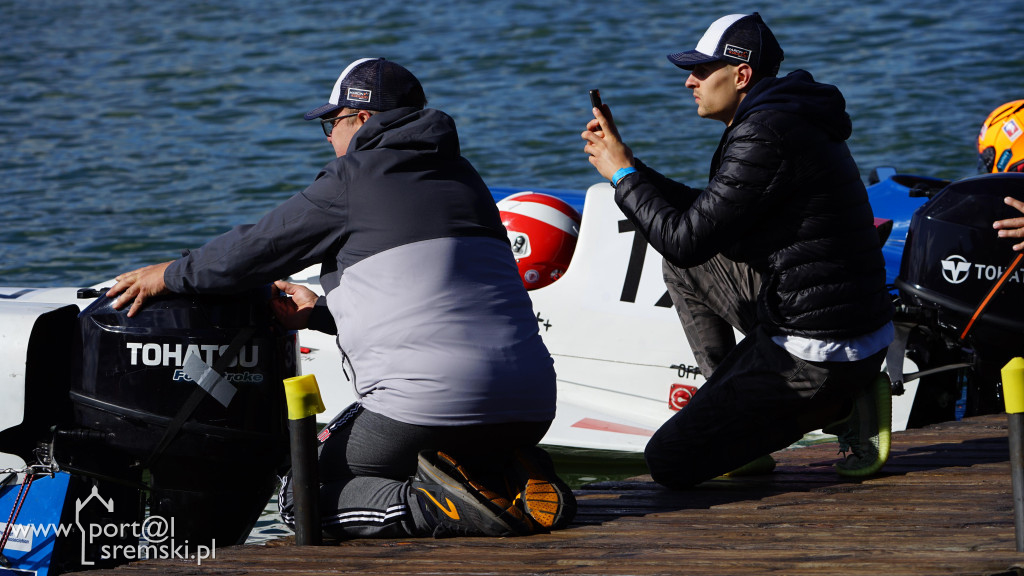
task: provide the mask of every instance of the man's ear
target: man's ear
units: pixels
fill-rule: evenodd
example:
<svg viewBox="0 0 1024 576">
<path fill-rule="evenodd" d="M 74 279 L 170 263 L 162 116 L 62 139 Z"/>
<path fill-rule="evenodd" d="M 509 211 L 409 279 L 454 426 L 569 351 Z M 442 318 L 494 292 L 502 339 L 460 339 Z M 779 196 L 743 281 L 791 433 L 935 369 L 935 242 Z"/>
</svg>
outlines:
<svg viewBox="0 0 1024 576">
<path fill-rule="evenodd" d="M 748 89 L 751 85 L 754 73 L 752 68 L 747 64 L 743 63 L 736 66 L 734 74 L 735 76 L 736 87 L 738 91 Z"/>
</svg>

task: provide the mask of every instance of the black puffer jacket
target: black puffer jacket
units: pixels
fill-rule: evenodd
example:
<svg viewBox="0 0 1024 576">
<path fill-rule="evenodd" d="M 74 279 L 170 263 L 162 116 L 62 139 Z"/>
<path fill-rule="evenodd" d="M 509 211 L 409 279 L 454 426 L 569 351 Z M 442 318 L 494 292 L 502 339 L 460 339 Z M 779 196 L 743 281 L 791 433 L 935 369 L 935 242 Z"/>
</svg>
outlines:
<svg viewBox="0 0 1024 576">
<path fill-rule="evenodd" d="M 732 126 L 726 129 L 713 160 L 709 185 L 704 190 L 694 189 L 668 179 L 638 162 L 638 172 L 620 180 L 614 197 L 625 214 L 669 262 L 681 267 L 699 265 L 720 252 L 734 261 L 747 262 L 764 277 L 759 298 L 759 319 L 771 333 L 844 340 L 877 330 L 892 318 L 892 304 L 885 285 L 884 263 L 870 205 L 856 165 L 845 142 L 853 130 L 843 97 L 836 87 L 815 82 L 809 73 L 798 70 L 784 77 L 762 79 L 741 103 Z"/>
</svg>

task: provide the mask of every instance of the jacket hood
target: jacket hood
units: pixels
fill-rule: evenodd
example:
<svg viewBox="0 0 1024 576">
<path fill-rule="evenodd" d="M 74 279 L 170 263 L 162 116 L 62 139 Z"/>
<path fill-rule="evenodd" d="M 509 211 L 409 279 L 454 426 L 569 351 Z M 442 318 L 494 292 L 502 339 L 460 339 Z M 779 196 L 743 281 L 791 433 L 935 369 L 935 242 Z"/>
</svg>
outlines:
<svg viewBox="0 0 1024 576">
<path fill-rule="evenodd" d="M 846 141 L 852 133 L 852 123 L 849 115 L 845 109 L 845 99 L 835 86 L 816 82 L 810 73 L 804 70 L 797 70 L 781 78 L 764 78 L 755 85 L 741 103 L 737 111 L 734 125 L 756 111 L 773 110 L 796 114 L 820 127 L 836 140 Z"/>
<path fill-rule="evenodd" d="M 376 149 L 405 150 L 423 153 L 439 153 L 456 157 L 460 155 L 459 140 L 454 120 L 442 111 L 434 109 L 400 108 L 375 114 L 357 131 L 349 145 L 347 153 Z"/>
</svg>

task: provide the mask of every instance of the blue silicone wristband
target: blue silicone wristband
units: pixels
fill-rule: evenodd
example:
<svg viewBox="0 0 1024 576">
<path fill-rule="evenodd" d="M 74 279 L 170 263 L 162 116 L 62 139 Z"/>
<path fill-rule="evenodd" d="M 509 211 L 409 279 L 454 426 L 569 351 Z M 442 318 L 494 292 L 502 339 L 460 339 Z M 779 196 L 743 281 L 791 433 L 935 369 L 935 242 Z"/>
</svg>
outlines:
<svg viewBox="0 0 1024 576">
<path fill-rule="evenodd" d="M 618 170 L 613 174 L 612 181 L 613 186 L 617 186 L 621 179 L 630 174 L 637 172 L 636 167 L 625 167 Z"/>
</svg>

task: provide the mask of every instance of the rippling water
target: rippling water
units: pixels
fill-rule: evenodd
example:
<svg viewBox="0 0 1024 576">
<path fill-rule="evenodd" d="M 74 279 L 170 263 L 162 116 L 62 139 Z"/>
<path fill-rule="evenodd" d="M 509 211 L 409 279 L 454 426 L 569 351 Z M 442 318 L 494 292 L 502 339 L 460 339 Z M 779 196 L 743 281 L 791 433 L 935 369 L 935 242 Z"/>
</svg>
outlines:
<svg viewBox="0 0 1024 576">
<path fill-rule="evenodd" d="M 0 213 L 0 285 L 83 285 L 102 281 L 128 267 L 168 259 L 237 223 L 248 222 L 309 183 L 332 153 L 316 124 L 302 121 L 301 113 L 325 100 L 338 73 L 351 59 L 381 55 L 402 62 L 422 79 L 432 105 L 450 112 L 459 125 L 464 151 L 491 185 L 583 189 L 600 179 L 583 157 L 579 135 L 589 115 L 586 89 L 600 86 L 630 146 L 650 164 L 685 181 L 701 182 L 723 126 L 697 117 L 682 74 L 663 55 L 695 44 L 709 22 L 726 12 L 760 10 L 786 50 L 783 73 L 801 67 L 844 90 L 856 129 L 850 145 L 866 177 L 872 167 L 886 163 L 911 172 L 958 178 L 974 171 L 973 139 L 981 122 L 997 104 L 1024 96 L 1021 76 L 1024 32 L 1011 2 L 927 0 L 917 2 L 697 3 L 639 0 L 595 4 L 565 0 L 419 3 L 385 0 L 370 3 L 262 0 L 140 2 L 42 0 L 32 3 L 0 1 L 0 78 L 0 176 L 4 200 Z"/>
<path fill-rule="evenodd" d="M 157 2 L 41 0 L 31 3 L 0 0 L 0 187 L 0 286 L 91 285 L 131 267 L 171 258 L 234 225 L 250 221 L 307 185 L 332 155 L 317 123 L 303 122 L 301 114 L 326 100 L 338 72 L 357 57 L 382 56 L 398 61 L 420 76 L 433 106 L 447 111 L 458 121 L 464 153 L 491 185 L 583 189 L 600 179 L 583 154 L 579 134 L 590 116 L 587 89 L 599 87 L 635 153 L 670 176 L 695 183 L 702 181 L 723 125 L 697 118 L 683 72 L 668 64 L 664 54 L 693 47 L 709 23 L 725 13 L 760 10 L 786 51 L 783 73 L 802 67 L 844 91 L 855 130 L 850 144 L 865 177 L 877 165 L 894 165 L 902 171 L 951 178 L 970 175 L 975 167 L 974 138 L 982 120 L 1000 103 L 1024 97 L 1024 31 L 1019 18 L 1019 2 L 948 0 L 838 2 L 681 2 L 638 0 L 595 3 L 561 0 L 416 2 L 389 0 L 371 2 L 243 0 Z M 264 523 L 269 535 L 277 529 L 272 519 Z"/>
</svg>

